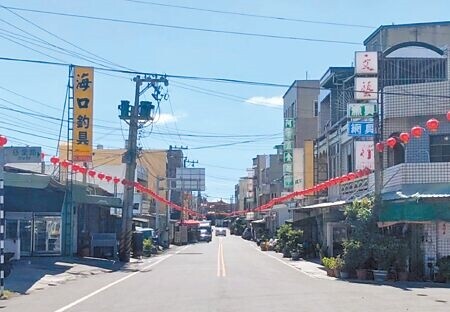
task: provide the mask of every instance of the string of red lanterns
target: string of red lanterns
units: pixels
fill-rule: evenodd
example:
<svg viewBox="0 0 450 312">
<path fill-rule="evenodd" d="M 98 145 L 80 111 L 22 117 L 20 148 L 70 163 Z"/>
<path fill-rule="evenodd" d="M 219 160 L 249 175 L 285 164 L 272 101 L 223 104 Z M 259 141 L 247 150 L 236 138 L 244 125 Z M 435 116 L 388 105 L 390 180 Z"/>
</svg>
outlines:
<svg viewBox="0 0 450 312">
<path fill-rule="evenodd" d="M 92 178 L 98 177 L 101 181 L 106 180 L 107 184 L 108 183 L 112 182 L 117 185 L 117 184 L 121 183 L 125 186 L 129 186 L 134 187 L 141 192 L 145 192 L 157 200 L 179 211 L 187 213 L 190 216 L 201 217 L 205 217 L 205 216 L 197 212 L 185 207 L 182 207 L 176 204 L 171 202 L 160 196 L 148 188 L 137 182 L 131 182 L 125 179 L 121 179 L 118 177 L 113 177 L 101 172 L 97 173 L 95 170 L 87 168 L 71 162 L 67 160 L 61 160 L 55 156 L 50 157 L 50 161 L 54 166 L 58 165 L 58 164 L 64 168 L 68 168 L 71 166 L 72 173 L 80 173 L 86 176 L 86 174 Z M 0 135 L 0 145 L 2 143 Z"/>
<path fill-rule="evenodd" d="M 369 175 L 373 171 L 368 168 L 364 168 L 364 169 L 349 173 L 340 177 L 333 178 L 326 181 L 318 184 L 308 189 L 297 191 L 291 193 L 271 200 L 267 203 L 253 209 L 249 209 L 241 211 L 238 211 L 228 214 L 230 216 L 234 216 L 251 212 L 259 212 L 264 211 L 269 209 L 275 205 L 289 200 L 299 196 L 306 195 L 318 192 L 326 189 L 332 186 L 350 181 Z"/>
<path fill-rule="evenodd" d="M 414 138 L 419 138 L 423 135 L 425 130 L 427 130 L 432 133 L 437 131 L 440 125 L 440 121 L 435 118 L 431 118 L 425 123 L 425 128 L 418 125 L 411 128 L 410 132 L 403 132 L 399 134 L 398 138 L 400 142 L 406 144 L 410 142 L 411 136 Z M 380 153 L 384 151 L 384 147 L 387 146 L 394 149 L 398 142 L 397 137 L 390 137 L 384 142 L 378 142 L 375 147 L 376 151 Z M 450 110 L 446 114 L 447 121 L 450 121 Z"/>
</svg>

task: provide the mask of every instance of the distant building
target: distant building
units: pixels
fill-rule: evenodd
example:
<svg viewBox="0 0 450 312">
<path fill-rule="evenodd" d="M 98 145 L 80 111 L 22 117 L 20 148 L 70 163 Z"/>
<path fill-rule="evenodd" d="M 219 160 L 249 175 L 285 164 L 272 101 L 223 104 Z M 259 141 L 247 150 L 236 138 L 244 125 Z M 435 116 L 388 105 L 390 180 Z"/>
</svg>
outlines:
<svg viewBox="0 0 450 312">
<path fill-rule="evenodd" d="M 284 190 L 289 191 L 300 190 L 312 186 L 313 180 L 313 147 L 312 142 L 317 136 L 317 124 L 319 109 L 318 105 L 319 87 L 319 80 L 295 80 L 283 96 L 284 128 L 283 170 Z"/>
</svg>

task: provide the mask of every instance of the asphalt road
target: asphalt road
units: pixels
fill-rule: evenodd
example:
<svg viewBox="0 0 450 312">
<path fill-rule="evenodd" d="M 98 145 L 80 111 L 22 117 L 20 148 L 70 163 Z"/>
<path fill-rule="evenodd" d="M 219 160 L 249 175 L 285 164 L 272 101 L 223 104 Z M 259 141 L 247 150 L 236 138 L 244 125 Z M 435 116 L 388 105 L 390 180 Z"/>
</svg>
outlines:
<svg viewBox="0 0 450 312">
<path fill-rule="evenodd" d="M 175 248 L 167 254 L 140 265 L 139 270 L 109 273 L 78 280 L 40 292 L 18 297 L 1 303 L 5 311 L 38 312 L 89 311 L 110 312 L 141 311 L 180 311 L 187 312 L 236 311 L 243 312 L 266 311 L 389 311 L 450 311 L 450 288 L 406 288 L 384 285 L 365 284 L 342 281 L 313 278 L 258 251 L 253 244 L 234 236 L 226 237 L 213 237 L 212 243 L 203 243 Z"/>
</svg>

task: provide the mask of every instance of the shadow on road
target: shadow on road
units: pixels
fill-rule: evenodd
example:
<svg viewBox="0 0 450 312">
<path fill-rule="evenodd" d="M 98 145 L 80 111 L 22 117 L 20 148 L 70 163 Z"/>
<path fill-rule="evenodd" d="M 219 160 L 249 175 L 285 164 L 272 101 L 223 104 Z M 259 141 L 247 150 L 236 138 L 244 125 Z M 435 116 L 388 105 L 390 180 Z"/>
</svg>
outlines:
<svg viewBox="0 0 450 312">
<path fill-rule="evenodd" d="M 5 288 L 16 293 L 25 294 L 32 289 L 37 290 L 42 289 L 48 286 L 55 286 L 80 277 L 86 277 L 102 273 L 120 270 L 126 268 L 126 264 L 116 261 L 103 259 L 89 258 L 65 257 L 27 257 L 13 263 L 13 268 L 11 274 L 5 281 Z"/>
<path fill-rule="evenodd" d="M 363 284 L 377 286 L 388 286 L 401 289 L 405 291 L 410 291 L 418 289 L 435 288 L 446 288 L 450 289 L 450 284 L 446 283 L 425 282 L 417 281 L 386 281 L 380 282 L 372 280 L 345 279 L 339 279 L 340 281 L 349 283 L 358 284 Z"/>
</svg>

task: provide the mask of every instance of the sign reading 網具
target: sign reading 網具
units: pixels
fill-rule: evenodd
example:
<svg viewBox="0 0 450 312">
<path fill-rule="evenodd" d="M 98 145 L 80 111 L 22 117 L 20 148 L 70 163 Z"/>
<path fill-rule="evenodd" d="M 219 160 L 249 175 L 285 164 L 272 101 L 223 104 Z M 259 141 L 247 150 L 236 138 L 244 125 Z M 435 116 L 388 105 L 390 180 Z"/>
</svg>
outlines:
<svg viewBox="0 0 450 312">
<path fill-rule="evenodd" d="M 352 121 L 347 124 L 348 128 L 347 127 L 348 134 L 349 136 L 358 137 L 370 137 L 374 135 L 374 126 L 373 122 L 357 121 Z"/>
</svg>

